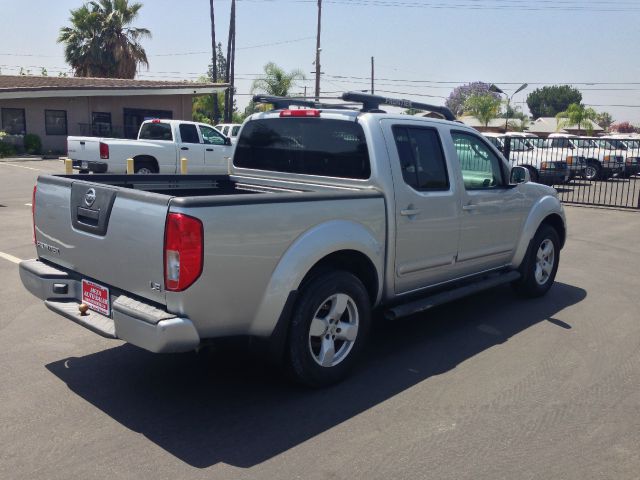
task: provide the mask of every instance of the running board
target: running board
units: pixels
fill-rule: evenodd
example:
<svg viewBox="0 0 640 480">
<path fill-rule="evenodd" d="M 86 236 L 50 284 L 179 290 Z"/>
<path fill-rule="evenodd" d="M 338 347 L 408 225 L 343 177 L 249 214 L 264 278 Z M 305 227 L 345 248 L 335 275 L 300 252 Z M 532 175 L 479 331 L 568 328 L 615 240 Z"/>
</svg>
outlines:
<svg viewBox="0 0 640 480">
<path fill-rule="evenodd" d="M 393 320 L 425 311 L 433 307 L 459 299 L 475 293 L 517 280 L 522 276 L 519 271 L 511 271 L 497 276 L 493 276 L 483 280 L 416 300 L 397 306 L 385 311 L 385 318 L 389 320 Z"/>
</svg>

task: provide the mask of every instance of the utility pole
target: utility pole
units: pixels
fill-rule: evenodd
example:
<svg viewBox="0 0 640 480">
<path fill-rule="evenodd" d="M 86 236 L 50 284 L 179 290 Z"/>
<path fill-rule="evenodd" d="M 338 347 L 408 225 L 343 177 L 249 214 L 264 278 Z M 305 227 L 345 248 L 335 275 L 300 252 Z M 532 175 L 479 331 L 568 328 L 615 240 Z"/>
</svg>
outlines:
<svg viewBox="0 0 640 480">
<path fill-rule="evenodd" d="M 232 0 L 232 9 L 231 13 L 233 25 L 233 35 L 231 47 L 231 63 L 230 70 L 229 105 L 229 110 L 228 123 L 232 123 L 234 103 L 235 85 L 235 64 L 236 30 L 236 1 Z"/>
<path fill-rule="evenodd" d="M 214 0 L 210 0 L 210 14 L 211 28 L 212 50 L 212 83 L 217 83 L 217 64 L 215 28 Z M 212 96 L 213 102 L 213 115 L 212 122 L 214 125 L 218 123 L 219 116 L 218 103 L 218 94 L 214 91 Z"/>
<path fill-rule="evenodd" d="M 315 100 L 319 102 L 320 92 L 320 80 L 321 70 L 320 59 L 321 45 L 320 41 L 321 35 L 321 16 L 322 0 L 318 0 L 317 3 L 318 7 L 317 28 L 316 56 L 315 66 L 316 68 L 315 75 L 316 73 L 315 82 Z"/>
<path fill-rule="evenodd" d="M 373 96 L 374 92 L 374 58 L 372 55 L 371 60 L 371 93 Z"/>
<path fill-rule="evenodd" d="M 233 56 L 235 53 L 235 0 L 232 0 L 228 41 L 227 48 L 227 58 L 225 76 L 225 81 L 229 86 L 225 94 L 225 100 L 224 119 L 226 123 L 230 123 L 232 115 L 233 108 L 232 104 L 233 100 L 233 68 L 234 60 Z"/>
</svg>

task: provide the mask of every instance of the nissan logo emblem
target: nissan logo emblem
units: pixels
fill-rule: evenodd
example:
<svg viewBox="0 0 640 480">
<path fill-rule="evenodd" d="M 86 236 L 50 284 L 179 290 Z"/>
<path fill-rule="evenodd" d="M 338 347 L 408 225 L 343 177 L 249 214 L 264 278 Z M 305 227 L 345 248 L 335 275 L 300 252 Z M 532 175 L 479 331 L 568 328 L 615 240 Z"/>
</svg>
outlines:
<svg viewBox="0 0 640 480">
<path fill-rule="evenodd" d="M 96 199 L 96 192 L 94 188 L 89 188 L 91 189 L 88 189 L 85 195 L 84 201 L 87 206 L 87 207 L 91 207 L 94 203 Z"/>
</svg>

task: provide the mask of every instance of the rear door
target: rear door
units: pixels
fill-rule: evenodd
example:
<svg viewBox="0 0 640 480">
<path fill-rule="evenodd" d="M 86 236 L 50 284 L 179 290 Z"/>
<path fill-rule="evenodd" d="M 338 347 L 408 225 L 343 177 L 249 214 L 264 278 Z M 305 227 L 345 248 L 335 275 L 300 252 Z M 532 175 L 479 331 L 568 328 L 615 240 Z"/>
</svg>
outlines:
<svg viewBox="0 0 640 480">
<path fill-rule="evenodd" d="M 163 290 L 164 266 L 163 259 L 164 229 L 170 196 L 154 194 L 129 188 L 121 188 L 68 178 L 49 176 L 39 178 L 37 186 L 35 216 L 37 251 L 39 258 L 79 273 L 82 277 L 107 287 L 125 290 L 144 298 L 161 303 L 165 301 Z"/>
<path fill-rule="evenodd" d="M 396 229 L 395 274 L 395 292 L 399 294 L 452 279 L 455 275 L 454 268 L 457 251 L 460 223 L 456 186 L 451 175 L 452 170 L 445 157 L 439 132 L 435 127 L 427 126 L 422 122 L 401 122 L 394 120 L 382 120 L 382 126 L 390 158 L 394 184 Z"/>
<path fill-rule="evenodd" d="M 181 123 L 178 126 L 178 136 L 179 134 L 178 151 L 179 159 L 186 158 L 188 162 L 188 173 L 204 173 L 205 146 L 201 141 L 197 127 L 193 124 Z"/>
<path fill-rule="evenodd" d="M 233 146 L 227 145 L 227 138 L 212 127 L 208 127 L 200 124 L 198 127 L 201 133 L 205 148 L 205 152 L 203 173 L 214 174 L 224 174 L 228 173 L 228 164 L 233 150 Z"/>
</svg>

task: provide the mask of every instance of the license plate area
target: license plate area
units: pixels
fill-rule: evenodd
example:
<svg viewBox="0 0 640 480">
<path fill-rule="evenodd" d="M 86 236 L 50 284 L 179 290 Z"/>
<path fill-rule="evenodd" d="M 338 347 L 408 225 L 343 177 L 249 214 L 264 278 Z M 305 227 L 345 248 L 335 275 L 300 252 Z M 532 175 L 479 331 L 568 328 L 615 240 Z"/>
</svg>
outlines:
<svg viewBox="0 0 640 480">
<path fill-rule="evenodd" d="M 82 302 L 89 306 L 90 309 L 106 316 L 110 316 L 110 297 L 108 288 L 97 284 L 84 278 L 82 281 Z"/>
</svg>

